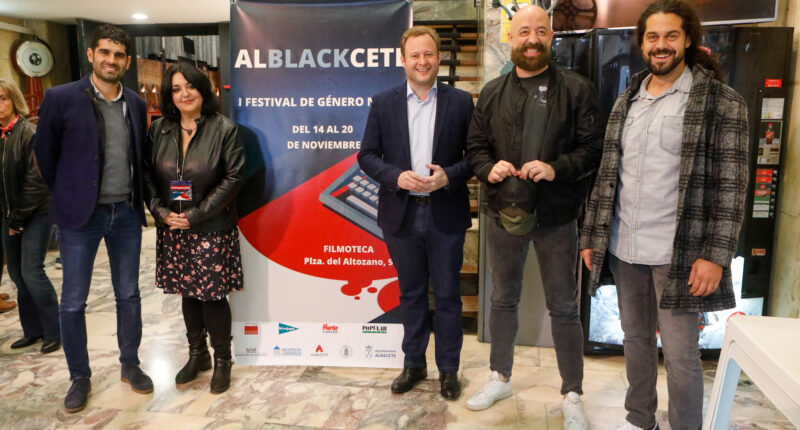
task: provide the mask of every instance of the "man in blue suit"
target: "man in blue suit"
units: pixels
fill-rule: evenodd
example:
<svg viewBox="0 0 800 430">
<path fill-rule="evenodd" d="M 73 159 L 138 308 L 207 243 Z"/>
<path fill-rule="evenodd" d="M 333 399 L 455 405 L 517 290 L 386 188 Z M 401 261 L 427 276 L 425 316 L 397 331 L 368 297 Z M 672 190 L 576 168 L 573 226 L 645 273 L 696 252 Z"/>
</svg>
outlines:
<svg viewBox="0 0 800 430">
<path fill-rule="evenodd" d="M 122 86 L 120 81 L 130 64 L 131 39 L 122 29 L 102 24 L 96 29 L 87 55 L 94 71 L 86 78 L 48 90 L 41 105 L 34 149 L 43 176 L 52 193 L 51 219 L 57 225 L 63 272 L 63 281 L 60 314 L 63 346 L 72 383 L 64 402 L 66 412 L 77 412 L 85 407 L 91 387 L 85 316 L 85 311 L 94 262 L 101 239 L 106 243 L 117 310 L 117 337 L 120 350 L 121 378 L 139 393 L 153 392 L 152 380 L 139 368 L 138 351 L 142 330 L 140 297 L 138 283 L 142 228 L 146 223 L 143 209 L 141 152 L 146 133 L 146 104 L 135 92 Z"/>
<path fill-rule="evenodd" d="M 426 351 L 432 324 L 435 328 L 436 363 L 440 373 L 441 393 L 448 400 L 458 399 L 460 388 L 457 374 L 462 343 L 461 302 L 459 287 L 459 275 L 462 264 L 465 233 L 471 222 L 466 182 L 473 174 L 464 156 L 467 133 L 473 109 L 472 97 L 467 93 L 436 81 L 440 59 L 438 34 L 428 27 L 413 27 L 405 32 L 401 39 L 402 62 L 408 82 L 374 96 L 358 158 L 362 170 L 380 183 L 378 219 L 391 257 L 398 273 L 404 330 L 402 348 L 405 355 L 403 372 L 393 382 L 391 389 L 396 394 L 407 392 L 418 382 L 427 377 Z M 434 321 L 430 320 L 428 309 L 428 280 L 433 284 L 436 305 Z"/>
</svg>

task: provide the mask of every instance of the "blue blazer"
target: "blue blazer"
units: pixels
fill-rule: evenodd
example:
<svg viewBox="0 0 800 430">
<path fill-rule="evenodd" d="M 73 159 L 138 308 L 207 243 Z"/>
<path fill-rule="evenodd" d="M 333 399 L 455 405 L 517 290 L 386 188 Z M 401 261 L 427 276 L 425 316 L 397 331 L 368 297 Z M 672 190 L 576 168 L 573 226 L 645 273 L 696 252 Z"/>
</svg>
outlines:
<svg viewBox="0 0 800 430">
<path fill-rule="evenodd" d="M 86 224 L 97 205 L 104 162 L 104 143 L 101 138 L 104 132 L 94 105 L 92 85 L 88 76 L 81 80 L 51 88 L 47 90 L 39 110 L 39 119 L 34 144 L 34 150 L 43 178 L 52 192 L 52 203 L 49 217 L 56 225 L 66 228 L 79 228 Z M 138 94 L 124 87 L 123 96 L 126 103 L 128 124 L 131 137 L 131 158 L 133 173 L 133 191 L 132 202 L 136 211 L 140 214 L 142 224 L 146 225 L 143 207 L 142 158 L 142 149 L 146 134 L 146 104 Z"/>
<path fill-rule="evenodd" d="M 407 83 L 374 95 L 358 157 L 360 167 L 366 174 L 380 183 L 378 217 L 378 224 L 386 234 L 394 234 L 401 226 L 408 201 L 408 191 L 398 188 L 397 182 L 400 174 L 411 169 L 410 143 L 408 130 Z M 442 166 L 448 178 L 448 185 L 431 194 L 431 207 L 436 227 L 445 232 L 465 231 L 471 224 L 468 193 L 466 182 L 473 174 L 470 166 L 464 157 L 467 134 L 474 106 L 471 95 L 466 92 L 438 82 L 436 116 L 434 128 L 432 164 Z"/>
</svg>

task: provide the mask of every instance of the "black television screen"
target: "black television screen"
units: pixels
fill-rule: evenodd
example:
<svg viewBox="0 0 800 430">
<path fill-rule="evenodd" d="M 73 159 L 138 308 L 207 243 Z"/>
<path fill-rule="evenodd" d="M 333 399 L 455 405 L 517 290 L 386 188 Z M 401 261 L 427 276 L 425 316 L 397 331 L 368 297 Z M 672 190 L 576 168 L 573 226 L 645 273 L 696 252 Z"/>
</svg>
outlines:
<svg viewBox="0 0 800 430">
<path fill-rule="evenodd" d="M 555 31 L 565 31 L 588 30 L 594 28 L 608 28 L 635 27 L 637 19 L 651 2 L 642 0 L 559 0 L 558 4 L 553 13 L 553 25 Z M 778 0 L 690 0 L 697 8 L 703 24 L 744 23 L 772 21 L 777 20 Z"/>
</svg>

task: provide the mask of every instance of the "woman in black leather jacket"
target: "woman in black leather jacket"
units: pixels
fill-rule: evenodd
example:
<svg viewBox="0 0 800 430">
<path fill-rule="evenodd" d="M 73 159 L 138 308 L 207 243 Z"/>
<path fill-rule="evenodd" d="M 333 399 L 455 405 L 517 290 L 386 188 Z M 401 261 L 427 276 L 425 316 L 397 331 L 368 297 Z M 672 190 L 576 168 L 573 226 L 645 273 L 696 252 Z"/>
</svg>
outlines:
<svg viewBox="0 0 800 430">
<path fill-rule="evenodd" d="M 23 330 L 23 337 L 11 344 L 12 349 L 27 347 L 43 338 L 43 343 L 40 350 L 43 354 L 60 349 L 60 331 L 57 294 L 44 269 L 44 261 L 52 231 L 52 225 L 48 220 L 50 193 L 37 169 L 32 147 L 36 127 L 24 118 L 29 112 L 27 104 L 16 84 L 8 80 L 0 79 L 0 168 L 0 209 L 2 213 L 2 243 L 9 274 L 17 287 L 20 319 Z"/>
<path fill-rule="evenodd" d="M 244 180 L 244 152 L 234 123 L 218 113 L 218 104 L 212 93 L 209 78 L 195 67 L 183 62 L 169 67 L 163 75 L 161 110 L 164 117 L 152 122 L 145 151 L 145 182 L 147 189 L 149 208 L 158 226 L 156 284 L 166 292 L 182 295 L 182 308 L 189 344 L 189 360 L 176 376 L 177 385 L 195 380 L 199 371 L 211 369 L 211 361 L 206 342 L 206 331 L 210 336 L 214 352 L 214 372 L 209 386 L 212 393 L 222 393 L 229 388 L 231 367 L 231 311 L 226 295 L 233 290 L 240 290 L 243 284 L 237 224 L 238 218 L 234 199 Z"/>
</svg>

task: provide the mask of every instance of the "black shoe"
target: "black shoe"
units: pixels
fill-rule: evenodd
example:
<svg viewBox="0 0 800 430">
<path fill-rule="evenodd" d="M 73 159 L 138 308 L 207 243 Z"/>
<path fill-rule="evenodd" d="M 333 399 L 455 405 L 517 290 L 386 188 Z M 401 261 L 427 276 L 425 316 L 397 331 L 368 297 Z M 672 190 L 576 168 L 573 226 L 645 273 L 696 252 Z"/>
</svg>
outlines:
<svg viewBox="0 0 800 430">
<path fill-rule="evenodd" d="M 129 384 L 133 391 L 142 394 L 147 394 L 153 392 L 153 384 L 151 378 L 142 371 L 138 365 L 123 364 L 121 372 L 121 380 Z"/>
<path fill-rule="evenodd" d="M 61 346 L 60 339 L 51 339 L 49 340 L 43 340 L 42 346 L 40 350 L 42 354 L 50 353 L 58 350 Z"/>
<path fill-rule="evenodd" d="M 460 393 L 460 385 L 457 372 L 440 372 L 440 381 L 441 387 L 440 392 L 443 397 L 447 400 L 455 400 L 459 397 Z"/>
<path fill-rule="evenodd" d="M 41 336 L 35 336 L 33 337 L 24 337 L 16 341 L 11 345 L 11 349 L 18 349 L 26 347 L 31 345 L 35 343 L 43 337 Z"/>
<path fill-rule="evenodd" d="M 211 369 L 212 365 L 211 360 L 206 341 L 206 334 L 204 329 L 199 330 L 187 333 L 187 338 L 189 342 L 189 358 L 187 362 L 177 374 L 175 380 L 177 384 L 184 384 L 190 382 L 195 379 L 200 371 L 205 371 Z"/>
<path fill-rule="evenodd" d="M 396 394 L 401 394 L 407 392 L 413 388 L 416 383 L 423 380 L 427 377 L 427 368 L 404 368 L 401 373 L 393 382 L 391 386 L 391 391 Z"/>
<path fill-rule="evenodd" d="M 77 378 L 72 381 L 72 384 L 64 400 L 64 408 L 66 412 L 73 413 L 81 411 L 86 405 L 91 388 L 90 378 Z"/>
<path fill-rule="evenodd" d="M 215 358 L 214 369 L 210 383 L 210 393 L 219 394 L 227 391 L 230 385 L 230 378 L 232 363 L 232 359 Z"/>
<path fill-rule="evenodd" d="M 211 336 L 211 343 L 214 350 L 214 369 L 210 383 L 210 389 L 211 393 L 218 394 L 225 392 L 229 388 L 232 362 L 231 345 L 232 337 L 228 334 L 216 338 Z"/>
</svg>

